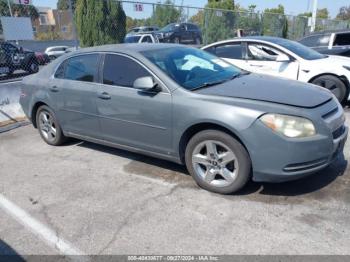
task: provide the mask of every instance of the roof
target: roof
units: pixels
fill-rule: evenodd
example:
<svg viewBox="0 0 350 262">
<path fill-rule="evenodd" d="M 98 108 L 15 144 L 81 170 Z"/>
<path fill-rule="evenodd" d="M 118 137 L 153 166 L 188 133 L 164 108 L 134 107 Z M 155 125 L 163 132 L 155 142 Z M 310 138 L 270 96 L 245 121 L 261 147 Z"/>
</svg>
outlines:
<svg viewBox="0 0 350 262">
<path fill-rule="evenodd" d="M 316 35 L 328 34 L 337 33 L 350 33 L 350 29 L 342 29 L 338 30 L 326 30 L 314 32 L 307 35 L 305 37 Z"/>
<path fill-rule="evenodd" d="M 91 47 L 78 49 L 80 50 L 76 51 L 80 53 L 93 52 L 116 52 L 129 53 L 127 54 L 134 53 L 139 53 L 143 51 L 156 50 L 158 50 L 168 48 L 180 47 L 184 47 L 183 45 L 171 44 L 167 44 L 159 43 L 155 44 L 147 43 L 132 43 L 128 44 L 120 44 L 106 45 Z"/>
</svg>

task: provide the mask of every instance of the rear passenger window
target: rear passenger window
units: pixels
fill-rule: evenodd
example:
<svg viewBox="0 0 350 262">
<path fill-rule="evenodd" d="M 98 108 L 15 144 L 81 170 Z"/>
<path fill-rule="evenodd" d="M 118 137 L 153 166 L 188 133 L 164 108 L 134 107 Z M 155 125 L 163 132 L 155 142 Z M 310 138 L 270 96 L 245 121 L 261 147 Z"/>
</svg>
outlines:
<svg viewBox="0 0 350 262">
<path fill-rule="evenodd" d="M 150 73 L 143 67 L 139 64 L 133 60 L 127 57 L 118 55 L 107 54 L 105 57 L 103 75 L 103 83 L 106 84 L 120 86 L 129 87 L 133 87 L 133 84 L 136 79 L 141 77 L 150 76 Z"/>
<path fill-rule="evenodd" d="M 153 42 L 151 37 L 150 36 L 146 36 L 142 39 L 142 43 L 152 43 Z"/>
<path fill-rule="evenodd" d="M 242 48 L 240 43 L 237 43 L 233 44 L 229 44 L 218 46 L 215 49 L 215 54 L 219 57 L 231 59 L 242 59 Z"/>
<path fill-rule="evenodd" d="M 66 64 L 64 72 L 64 77 L 62 78 L 66 79 L 87 82 L 94 82 L 97 74 L 98 66 L 98 59 L 99 55 L 97 54 L 91 54 L 87 55 L 82 55 L 70 58 L 65 62 Z"/>
</svg>

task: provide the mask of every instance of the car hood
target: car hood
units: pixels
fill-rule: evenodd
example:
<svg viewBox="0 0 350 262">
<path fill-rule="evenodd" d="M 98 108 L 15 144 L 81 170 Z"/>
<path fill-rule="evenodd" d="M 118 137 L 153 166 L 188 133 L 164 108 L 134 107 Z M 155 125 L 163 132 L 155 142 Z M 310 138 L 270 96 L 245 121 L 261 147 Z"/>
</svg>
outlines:
<svg viewBox="0 0 350 262">
<path fill-rule="evenodd" d="M 243 75 L 231 81 L 228 81 L 218 85 L 196 90 L 194 92 L 205 95 L 210 95 L 231 97 L 263 101 L 299 107 L 312 108 L 324 103 L 332 98 L 331 92 L 323 88 L 313 85 L 304 83 L 297 81 L 263 75 L 253 74 L 246 75 Z"/>
<path fill-rule="evenodd" d="M 334 67 L 335 65 L 344 66 L 350 66 L 350 58 L 342 56 L 330 55 L 326 58 L 317 60 L 311 60 L 313 61 L 319 65 L 327 65 L 327 68 L 331 63 Z"/>
</svg>

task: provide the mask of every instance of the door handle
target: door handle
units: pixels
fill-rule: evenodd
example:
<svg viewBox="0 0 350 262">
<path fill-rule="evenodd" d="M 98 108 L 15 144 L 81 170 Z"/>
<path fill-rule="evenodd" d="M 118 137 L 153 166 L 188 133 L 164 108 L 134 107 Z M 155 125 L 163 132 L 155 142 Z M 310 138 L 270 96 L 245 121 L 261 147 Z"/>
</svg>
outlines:
<svg viewBox="0 0 350 262">
<path fill-rule="evenodd" d="M 100 99 L 107 100 L 111 99 L 111 96 L 108 94 L 110 93 L 104 92 L 100 94 L 99 97 Z"/>
<path fill-rule="evenodd" d="M 58 92 L 59 90 L 57 86 L 52 86 L 49 88 L 51 92 Z"/>
<path fill-rule="evenodd" d="M 255 67 L 265 67 L 262 65 L 258 65 L 250 64 L 250 66 Z"/>
</svg>

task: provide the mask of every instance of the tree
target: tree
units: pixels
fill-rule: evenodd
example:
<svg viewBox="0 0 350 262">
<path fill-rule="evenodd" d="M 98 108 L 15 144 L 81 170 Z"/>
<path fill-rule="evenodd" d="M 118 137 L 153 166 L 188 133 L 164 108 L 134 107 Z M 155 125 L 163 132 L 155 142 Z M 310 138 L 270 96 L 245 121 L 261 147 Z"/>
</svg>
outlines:
<svg viewBox="0 0 350 262">
<path fill-rule="evenodd" d="M 191 22 L 196 24 L 200 26 L 203 26 L 204 24 L 204 12 L 203 10 L 199 10 L 197 14 L 193 15 L 189 20 Z"/>
<path fill-rule="evenodd" d="M 327 8 L 322 8 L 324 9 L 318 9 L 317 12 L 317 18 L 322 19 L 329 19 L 329 12 Z"/>
<path fill-rule="evenodd" d="M 230 0 L 223 0 L 219 1 L 213 0 L 208 0 L 205 11 L 204 16 L 204 25 L 203 32 L 205 43 L 214 42 L 220 40 L 226 39 L 234 36 L 234 28 L 236 17 L 236 13 L 233 12 L 235 8 L 234 1 Z M 220 10 L 213 10 L 215 9 L 222 9 Z"/>
<path fill-rule="evenodd" d="M 77 0 L 75 14 L 77 29 L 81 46 L 90 46 L 119 43 L 123 41 L 126 33 L 126 16 L 124 11 L 120 2 L 112 0 Z"/>
<path fill-rule="evenodd" d="M 20 5 L 11 3 L 11 7 L 12 13 L 14 16 L 23 17 L 29 17 L 33 20 L 39 17 L 39 14 L 37 10 L 34 6 L 30 5 L 31 6 Z M 10 16 L 10 13 L 7 1 L 0 1 L 0 15 L 3 16 Z"/>
<path fill-rule="evenodd" d="M 235 9 L 240 12 L 236 14 L 236 18 L 235 29 L 243 29 L 244 35 L 261 35 L 262 31 L 261 20 L 261 15 L 257 12 L 255 10 L 257 6 L 255 5 L 250 5 L 249 4 L 248 9 L 236 5 Z"/>
<path fill-rule="evenodd" d="M 264 10 L 263 19 L 263 34 L 266 35 L 282 37 L 286 38 L 288 34 L 288 22 L 287 18 L 284 14 L 284 6 L 282 5 L 278 5 L 278 7 L 269 9 L 268 8 Z"/>
<path fill-rule="evenodd" d="M 69 8 L 69 2 L 70 0 L 58 0 L 57 5 L 57 9 L 60 10 L 68 10 Z M 78 0 L 71 0 L 72 5 L 72 10 L 75 10 L 76 2 Z"/>
<path fill-rule="evenodd" d="M 337 19 L 344 20 L 350 20 L 350 4 L 349 6 L 345 6 L 340 8 L 339 12 L 336 17 Z"/>
<path fill-rule="evenodd" d="M 173 4 L 171 0 L 167 0 L 162 4 L 156 5 L 156 7 L 152 17 L 152 20 L 154 24 L 160 27 L 163 27 L 171 23 L 177 22 L 181 22 L 180 21 L 182 10 L 178 10 Z"/>
<path fill-rule="evenodd" d="M 329 17 L 329 12 L 327 8 L 322 8 L 324 9 L 318 9 L 317 12 L 317 18 L 322 19 L 328 19 Z M 312 17 L 312 12 L 306 12 L 298 14 L 299 17 Z"/>
</svg>

